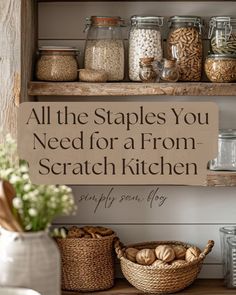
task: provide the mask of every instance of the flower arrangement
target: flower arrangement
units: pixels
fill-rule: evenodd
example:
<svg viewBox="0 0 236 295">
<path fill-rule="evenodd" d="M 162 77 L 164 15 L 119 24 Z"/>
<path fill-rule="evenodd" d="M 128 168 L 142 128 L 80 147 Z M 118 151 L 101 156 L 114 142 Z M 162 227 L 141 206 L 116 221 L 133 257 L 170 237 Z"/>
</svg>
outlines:
<svg viewBox="0 0 236 295">
<path fill-rule="evenodd" d="M 68 215 L 75 212 L 76 208 L 71 188 L 64 185 L 60 186 L 50 185 L 36 185 L 31 183 L 29 176 L 29 168 L 27 162 L 24 161 L 18 158 L 16 141 L 9 135 L 7 135 L 4 143 L 0 145 L 0 178 L 7 180 L 13 185 L 16 195 L 13 200 L 13 205 L 14 215 L 17 216 L 24 231 L 30 231 L 34 232 L 44 230 L 50 227 L 53 219 L 61 215 Z"/>
</svg>

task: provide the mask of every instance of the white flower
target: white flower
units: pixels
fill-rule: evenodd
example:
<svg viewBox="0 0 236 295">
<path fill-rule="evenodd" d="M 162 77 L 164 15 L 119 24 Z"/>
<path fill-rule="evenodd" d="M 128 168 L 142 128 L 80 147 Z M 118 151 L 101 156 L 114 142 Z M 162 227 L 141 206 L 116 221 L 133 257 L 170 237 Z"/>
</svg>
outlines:
<svg viewBox="0 0 236 295">
<path fill-rule="evenodd" d="M 17 197 L 13 199 L 13 204 L 14 208 L 19 209 L 21 209 L 23 205 L 22 200 L 18 197 Z"/>
<path fill-rule="evenodd" d="M 21 178 L 20 177 L 16 175 L 12 175 L 10 178 L 10 182 L 13 184 L 17 184 L 16 183 L 21 181 Z"/>
<path fill-rule="evenodd" d="M 70 198 L 69 195 L 63 195 L 62 197 L 62 201 L 65 202 L 69 201 Z"/>
<path fill-rule="evenodd" d="M 23 188 L 25 192 L 29 192 L 31 190 L 31 186 L 28 182 L 27 184 L 25 184 Z"/>
<path fill-rule="evenodd" d="M 20 171 L 23 173 L 27 173 L 28 171 L 28 166 L 27 165 L 23 165 L 20 167 Z"/>
<path fill-rule="evenodd" d="M 29 175 L 27 174 L 23 174 L 22 177 L 23 180 L 29 180 Z"/>
<path fill-rule="evenodd" d="M 37 216 L 38 213 L 36 209 L 34 208 L 30 208 L 28 211 L 29 215 L 32 217 L 33 217 Z"/>
</svg>

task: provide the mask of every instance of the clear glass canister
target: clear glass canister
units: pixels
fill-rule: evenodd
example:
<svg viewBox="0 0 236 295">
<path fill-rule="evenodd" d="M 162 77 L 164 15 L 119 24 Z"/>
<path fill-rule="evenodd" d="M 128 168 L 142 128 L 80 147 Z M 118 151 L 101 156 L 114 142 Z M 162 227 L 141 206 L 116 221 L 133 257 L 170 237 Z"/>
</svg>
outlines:
<svg viewBox="0 0 236 295">
<path fill-rule="evenodd" d="M 223 273 L 225 285 L 227 285 L 227 284 L 229 277 L 230 272 L 229 259 L 229 248 L 228 239 L 232 237 L 236 237 L 236 226 L 227 226 L 229 227 L 224 227 L 220 228 L 220 237 L 221 247 L 221 251 L 223 266 Z"/>
<path fill-rule="evenodd" d="M 129 36 L 129 76 L 130 80 L 135 81 L 141 81 L 139 74 L 140 58 L 153 58 L 156 60 L 161 60 L 163 55 L 162 44 L 162 40 L 161 36 L 160 27 L 163 26 L 163 17 L 157 16 L 131 16 L 131 26 Z"/>
<path fill-rule="evenodd" d="M 213 17 L 210 19 L 209 28 L 209 37 L 211 45 L 211 49 L 212 53 L 225 54 L 236 54 L 236 18 L 235 18 L 228 16 L 215 16 L 217 17 Z"/>
<path fill-rule="evenodd" d="M 123 20 L 119 17 L 96 16 L 92 16 L 88 21 L 87 28 L 88 32 L 87 35 L 87 39 L 85 47 L 84 64 L 86 69 L 103 70 L 107 72 L 108 76 L 108 81 L 122 81 L 124 78 L 124 46 L 122 34 L 122 28 Z"/>
<path fill-rule="evenodd" d="M 168 58 L 174 58 L 177 60 L 179 72 L 179 81 L 200 81 L 201 79 L 202 68 L 203 48 L 202 37 L 201 33 L 202 29 L 202 25 L 201 18 L 196 16 L 174 16 L 169 19 L 170 29 L 167 40 L 167 52 Z"/>
<path fill-rule="evenodd" d="M 209 168 L 211 170 L 221 170 L 236 171 L 236 130 L 229 129 L 227 130 L 221 130 L 218 137 L 218 155 L 216 159 L 210 161 Z"/>
<path fill-rule="evenodd" d="M 43 81 L 58 81 L 63 82 L 72 81 L 76 81 L 78 77 L 78 58 L 77 60 L 78 53 L 78 49 L 71 47 L 59 47 L 47 46 L 43 46 L 39 48 L 38 54 L 38 58 L 36 66 L 36 79 Z"/>
<path fill-rule="evenodd" d="M 236 81 L 236 55 L 222 54 L 211 54 L 206 58 L 205 65 L 205 72 L 208 78 L 211 82 L 215 82 L 222 83 L 232 82 Z"/>
<path fill-rule="evenodd" d="M 228 264 L 227 262 L 228 268 L 228 272 L 226 277 L 225 278 L 225 285 L 229 288 L 236 288 L 236 238 L 234 235 L 233 237 L 229 237 L 227 240 L 228 246 Z"/>
</svg>

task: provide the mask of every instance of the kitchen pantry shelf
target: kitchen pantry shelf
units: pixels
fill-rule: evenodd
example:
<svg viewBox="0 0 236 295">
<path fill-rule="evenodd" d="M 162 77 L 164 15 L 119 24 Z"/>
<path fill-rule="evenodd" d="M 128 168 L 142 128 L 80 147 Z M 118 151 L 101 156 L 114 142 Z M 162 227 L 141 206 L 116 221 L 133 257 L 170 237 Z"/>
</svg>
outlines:
<svg viewBox="0 0 236 295">
<path fill-rule="evenodd" d="M 236 293 L 235 289 L 227 289 L 223 286 L 223 282 L 222 280 L 214 279 L 199 279 L 195 281 L 193 285 L 182 291 L 177 294 L 184 295 L 193 295 L 191 294 L 200 295 L 225 295 L 230 294 L 235 295 Z M 98 294 L 121 295 L 135 294 L 137 295 L 148 294 L 137 290 L 136 288 L 132 287 L 129 283 L 124 280 L 118 279 L 120 280 L 117 280 L 115 285 L 112 289 L 105 291 L 96 292 L 90 293 L 88 294 L 94 294 L 94 295 Z M 61 295 L 73 295 L 84 294 L 86 293 L 64 291 Z"/>
<path fill-rule="evenodd" d="M 236 96 L 236 83 L 223 83 L 191 82 L 185 83 L 181 82 L 175 83 L 148 83 L 126 82 L 95 83 L 75 82 L 29 82 L 28 87 L 28 95 L 33 96 L 145 96 L 197 96 Z"/>
</svg>

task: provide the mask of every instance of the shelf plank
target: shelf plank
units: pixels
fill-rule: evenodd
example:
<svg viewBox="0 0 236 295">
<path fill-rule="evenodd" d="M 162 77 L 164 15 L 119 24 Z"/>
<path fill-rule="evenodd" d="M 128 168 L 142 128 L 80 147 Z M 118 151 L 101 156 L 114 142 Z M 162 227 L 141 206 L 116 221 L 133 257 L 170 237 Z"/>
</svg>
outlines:
<svg viewBox="0 0 236 295">
<path fill-rule="evenodd" d="M 201 295 L 222 295 L 233 294 L 235 295 L 236 293 L 235 289 L 228 289 L 223 286 L 223 280 L 215 279 L 197 279 L 191 286 L 177 294 L 186 295 L 190 295 L 194 294 Z M 116 284 L 115 285 L 112 289 L 105 291 L 96 292 L 90 293 L 88 294 L 95 294 L 93 295 L 100 294 L 118 295 L 134 294 L 139 295 L 143 294 L 147 294 L 140 291 L 139 291 L 130 285 L 127 281 L 119 279 L 120 280 L 116 280 Z M 72 295 L 85 294 L 87 293 L 75 292 L 71 292 L 65 291 L 61 294 L 64 295 Z"/>
<path fill-rule="evenodd" d="M 181 82 L 173 83 L 148 83 L 126 82 L 96 83 L 74 82 L 30 82 L 28 86 L 28 94 L 32 96 L 152 96 L 223 96 L 236 96 L 236 83 L 223 83 L 191 82 L 185 83 Z"/>
<path fill-rule="evenodd" d="M 220 187 L 218 186 L 227 187 L 236 186 L 236 172 L 226 171 L 208 171 L 207 178 L 207 184 L 205 185 L 212 187 Z"/>
</svg>

